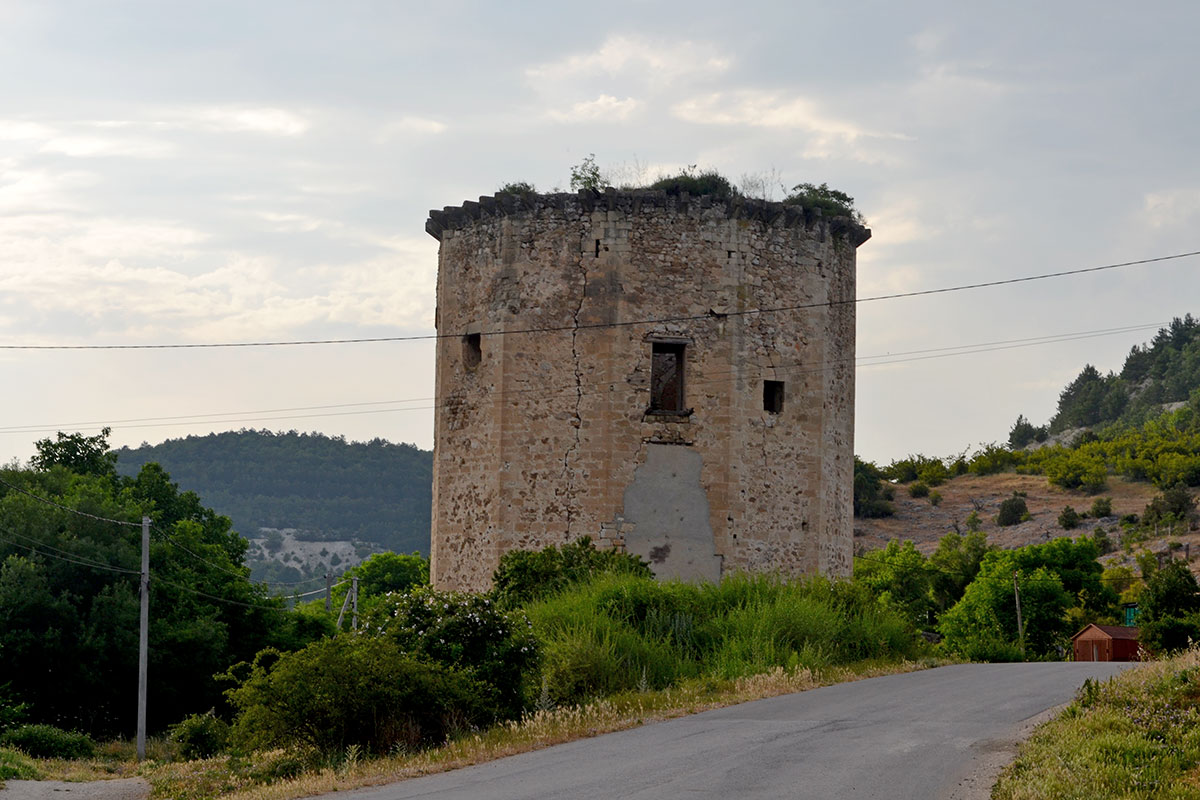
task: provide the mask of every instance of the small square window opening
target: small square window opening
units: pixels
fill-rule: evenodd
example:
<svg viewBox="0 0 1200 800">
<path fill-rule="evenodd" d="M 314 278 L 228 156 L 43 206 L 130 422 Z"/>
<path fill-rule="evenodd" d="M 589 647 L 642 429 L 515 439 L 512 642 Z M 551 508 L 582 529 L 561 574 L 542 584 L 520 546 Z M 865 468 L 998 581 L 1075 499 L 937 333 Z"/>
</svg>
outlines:
<svg viewBox="0 0 1200 800">
<path fill-rule="evenodd" d="M 778 414 L 782 412 L 784 399 L 784 381 L 765 380 L 763 384 L 763 409 L 769 413 Z"/>
</svg>

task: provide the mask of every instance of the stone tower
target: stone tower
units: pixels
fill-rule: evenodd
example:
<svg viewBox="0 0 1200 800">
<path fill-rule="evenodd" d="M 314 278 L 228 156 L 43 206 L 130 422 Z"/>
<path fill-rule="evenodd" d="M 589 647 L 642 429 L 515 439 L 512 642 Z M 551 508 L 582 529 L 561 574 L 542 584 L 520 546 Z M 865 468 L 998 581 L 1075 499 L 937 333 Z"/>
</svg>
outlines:
<svg viewBox="0 0 1200 800">
<path fill-rule="evenodd" d="M 709 580 L 734 570 L 843 575 L 851 570 L 856 249 L 871 233 L 846 217 L 823 217 L 819 210 L 768 202 L 609 189 L 602 193 L 499 195 L 432 212 L 425 229 L 440 241 L 436 325 L 438 330 L 431 568 L 434 586 L 445 589 L 484 590 L 503 552 L 565 543 L 583 537 L 643 556 L 658 576 Z"/>
</svg>

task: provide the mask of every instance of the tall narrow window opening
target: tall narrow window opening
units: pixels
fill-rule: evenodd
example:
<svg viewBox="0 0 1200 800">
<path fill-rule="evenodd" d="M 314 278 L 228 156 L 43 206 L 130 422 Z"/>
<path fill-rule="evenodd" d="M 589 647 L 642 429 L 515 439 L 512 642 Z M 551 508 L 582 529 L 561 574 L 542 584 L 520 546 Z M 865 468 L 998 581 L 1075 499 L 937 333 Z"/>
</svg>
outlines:
<svg viewBox="0 0 1200 800">
<path fill-rule="evenodd" d="M 782 412 L 784 399 L 784 381 L 764 380 L 763 387 L 763 409 L 769 413 L 778 414 Z"/>
<path fill-rule="evenodd" d="M 671 413 L 685 413 L 684 376 L 684 362 L 685 344 L 669 342 L 653 342 L 652 347 L 650 410 Z"/>
<path fill-rule="evenodd" d="M 474 369 L 480 364 L 482 356 L 481 341 L 481 333 L 470 333 L 463 336 L 463 360 L 464 366 L 468 369 Z"/>
</svg>

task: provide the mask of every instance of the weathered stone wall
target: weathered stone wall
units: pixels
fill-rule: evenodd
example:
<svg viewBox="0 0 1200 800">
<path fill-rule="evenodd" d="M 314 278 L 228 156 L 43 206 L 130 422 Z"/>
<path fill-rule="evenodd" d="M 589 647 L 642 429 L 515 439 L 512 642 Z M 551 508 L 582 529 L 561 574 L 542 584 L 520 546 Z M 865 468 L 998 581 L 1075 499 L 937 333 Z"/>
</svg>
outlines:
<svg viewBox="0 0 1200 800">
<path fill-rule="evenodd" d="M 485 589 L 502 553 L 562 543 L 584 536 L 640 554 L 664 577 L 714 578 L 733 569 L 846 575 L 851 568 L 856 248 L 870 233 L 844 218 L 823 219 L 817 211 L 779 204 L 609 190 L 606 194 L 504 195 L 432 213 L 426 229 L 440 240 L 437 323 L 438 334 L 431 578 L 440 589 Z M 685 343 L 686 415 L 649 414 L 651 351 L 653 340 Z M 764 410 L 763 380 L 785 382 L 782 412 Z"/>
</svg>

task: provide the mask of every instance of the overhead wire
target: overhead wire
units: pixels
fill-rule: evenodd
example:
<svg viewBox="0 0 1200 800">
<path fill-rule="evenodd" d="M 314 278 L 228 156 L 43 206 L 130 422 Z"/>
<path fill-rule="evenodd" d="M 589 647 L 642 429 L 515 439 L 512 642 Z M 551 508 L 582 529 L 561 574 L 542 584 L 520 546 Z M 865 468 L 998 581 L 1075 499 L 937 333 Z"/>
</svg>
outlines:
<svg viewBox="0 0 1200 800">
<path fill-rule="evenodd" d="M 100 516 L 69 507 L 24 489 L 0 478 L 0 484 L 12 490 L 46 505 L 86 518 L 131 527 L 141 527 L 142 522 L 137 523 Z M 161 524 L 151 523 L 151 530 L 157 529 L 171 544 L 211 567 L 220 571 L 242 579 L 250 580 L 247 575 L 219 564 L 196 553 L 185 546 L 169 534 Z M 82 561 L 82 557 L 12 532 L 8 534 L 36 542 L 38 547 L 48 548 L 65 554 L 62 558 L 87 566 L 94 566 L 98 568 L 115 569 L 98 563 Z M 295 586 L 323 579 L 320 575 L 299 581 L 250 581 L 270 586 Z"/>
<path fill-rule="evenodd" d="M 1200 250 L 1102 265 L 1026 276 L 904 292 L 898 292 L 861 298 L 849 298 L 765 308 L 731 310 L 717 315 L 711 312 L 610 322 L 522 328 L 499 331 L 481 331 L 480 336 L 487 337 L 581 331 L 693 321 L 723 317 L 760 315 L 933 295 L 1024 283 L 1150 264 L 1198 256 Z M 135 344 L 43 345 L 0 344 L 0 350 L 25 351 L 152 350 L 270 347 L 425 341 L 462 338 L 460 333 L 433 333 L 404 336 L 338 338 L 266 341 Z"/>
<path fill-rule="evenodd" d="M 15 547 L 24 548 L 34 554 L 75 564 L 95 569 L 131 575 L 140 575 L 140 570 L 134 570 L 93 562 L 89 560 L 80 559 L 45 551 L 49 547 L 41 544 L 31 545 L 17 542 L 0 535 L 0 541 Z M 3 531 L 10 535 L 18 535 L 8 531 Z"/>
<path fill-rule="evenodd" d="M 929 348 L 815 362 L 799 362 L 737 368 L 706 373 L 706 378 L 688 381 L 691 386 L 721 383 L 734 374 L 753 379 L 751 372 L 757 371 L 763 374 L 815 374 L 856 361 L 872 361 L 857 364 L 855 368 L 867 368 L 1038 346 L 1160 328 L 1168 323 L 1157 322 L 1116 327 L 943 347 Z M 0 435 L 48 432 L 87 424 L 128 429 L 228 423 L 262 422 L 323 417 L 433 410 L 455 405 L 457 400 L 439 404 L 331 413 L 221 419 L 239 414 L 271 414 L 274 410 L 235 412 L 214 412 L 205 414 L 136 418 L 121 420 L 0 427 Z M 616 380 L 607 382 L 597 382 L 579 389 L 574 386 L 552 389 L 541 386 L 505 389 L 486 393 L 489 398 L 535 393 L 543 395 L 565 394 L 586 396 L 607 390 L 624 382 Z M 424 397 L 382 401 L 323 405 L 280 410 L 301 410 L 428 402 L 436 398 Z M 138 423 L 143 420 L 172 420 L 168 422 L 148 422 L 143 424 L 121 425 L 126 422 Z"/>
<path fill-rule="evenodd" d="M 24 489 L 0 478 L 0 484 L 10 489 L 44 504 L 66 511 L 79 516 L 130 527 L 140 527 L 142 523 L 115 519 L 84 512 L 61 504 Z"/>
</svg>

